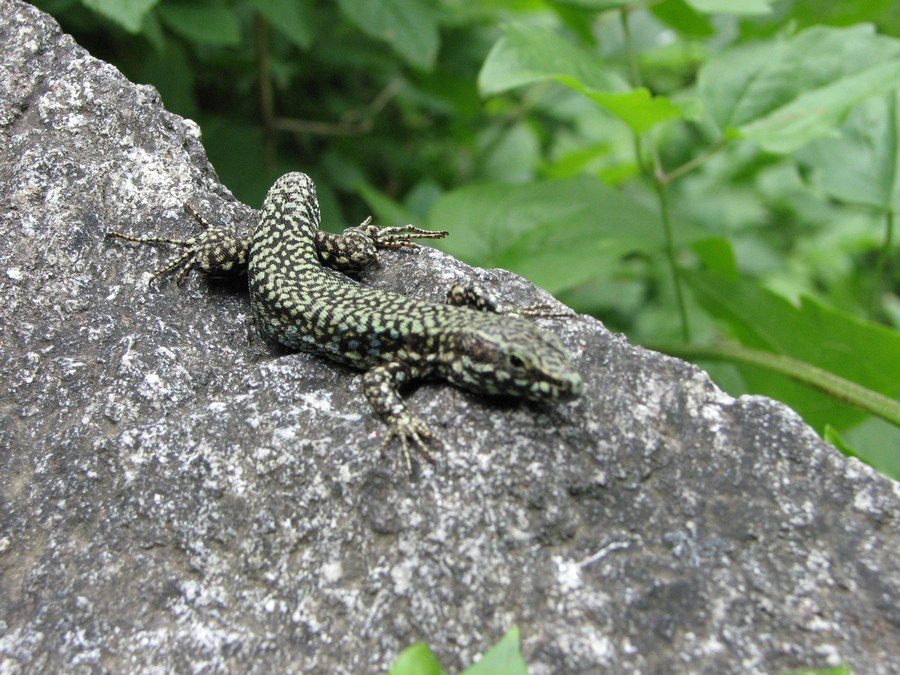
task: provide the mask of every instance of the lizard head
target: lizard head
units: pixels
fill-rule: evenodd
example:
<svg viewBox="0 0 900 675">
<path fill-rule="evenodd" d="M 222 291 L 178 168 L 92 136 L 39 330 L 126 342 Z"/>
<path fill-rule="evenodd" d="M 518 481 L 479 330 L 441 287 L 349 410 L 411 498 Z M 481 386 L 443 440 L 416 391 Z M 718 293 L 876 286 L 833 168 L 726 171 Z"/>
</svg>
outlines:
<svg viewBox="0 0 900 675">
<path fill-rule="evenodd" d="M 530 321 L 519 317 L 505 316 L 498 320 L 497 315 L 476 313 L 473 317 L 485 316 L 491 320 L 470 322 L 453 337 L 457 348 L 453 350 L 456 356 L 445 365 L 446 377 L 456 385 L 477 392 L 495 395 L 512 396 L 534 401 L 550 402 L 571 400 L 581 395 L 584 381 L 571 362 L 559 338 L 554 334 L 541 330 Z"/>
</svg>

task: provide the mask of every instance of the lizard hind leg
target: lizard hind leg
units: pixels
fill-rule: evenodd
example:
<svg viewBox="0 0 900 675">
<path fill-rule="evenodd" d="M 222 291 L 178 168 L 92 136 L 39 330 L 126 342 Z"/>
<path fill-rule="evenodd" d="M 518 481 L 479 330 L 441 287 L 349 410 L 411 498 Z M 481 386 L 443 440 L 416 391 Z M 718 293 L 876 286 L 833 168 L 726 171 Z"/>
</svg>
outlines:
<svg viewBox="0 0 900 675">
<path fill-rule="evenodd" d="M 207 274 L 226 273 L 246 267 L 249 254 L 250 238 L 239 238 L 223 227 L 213 226 L 189 204 L 184 203 L 185 210 L 197 220 L 203 229 L 198 235 L 184 240 L 156 237 L 145 237 L 129 235 L 115 231 L 108 231 L 105 236 L 141 244 L 174 246 L 185 250 L 178 258 L 155 271 L 150 278 L 148 284 L 152 285 L 153 281 L 166 273 L 177 270 L 176 285 L 181 285 L 189 272 L 195 270 Z"/>
<path fill-rule="evenodd" d="M 479 311 L 533 318 L 572 318 L 578 315 L 570 310 L 560 310 L 550 304 L 539 304 L 524 306 L 519 306 L 504 304 L 492 293 L 475 281 L 470 279 L 464 279 L 451 287 L 447 292 L 445 303 L 451 305 L 469 307 Z"/>
</svg>

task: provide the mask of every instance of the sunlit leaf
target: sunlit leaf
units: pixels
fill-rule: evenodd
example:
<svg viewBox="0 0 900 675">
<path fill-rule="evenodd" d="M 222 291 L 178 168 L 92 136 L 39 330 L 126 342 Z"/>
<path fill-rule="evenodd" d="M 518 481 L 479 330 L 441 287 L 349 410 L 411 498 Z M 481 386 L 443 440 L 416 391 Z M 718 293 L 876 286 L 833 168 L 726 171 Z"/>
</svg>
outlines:
<svg viewBox="0 0 900 675">
<path fill-rule="evenodd" d="M 900 85 L 900 41 L 875 34 L 871 26 L 862 25 L 844 29 L 813 27 L 787 39 L 742 45 L 718 54 L 700 71 L 698 89 L 713 118 L 726 135 L 751 139 L 770 152 L 783 153 L 793 152 L 812 140 L 832 131 L 849 108 L 868 97 L 882 93 Z"/>
<path fill-rule="evenodd" d="M 519 646 L 519 630 L 514 627 L 495 645 L 490 649 L 472 666 L 463 671 L 462 675 L 528 675 L 527 665 L 521 654 Z"/>
<path fill-rule="evenodd" d="M 479 87 L 483 94 L 493 94 L 527 84 L 544 81 L 555 81 L 570 87 L 586 95 L 627 124 L 639 134 L 661 122 L 682 116 L 680 109 L 664 97 L 654 96 L 645 88 L 630 89 L 622 79 L 596 55 L 570 42 L 554 31 L 532 26 L 514 26 L 492 48 L 479 75 Z"/>
<path fill-rule="evenodd" d="M 554 31 L 534 26 L 517 25 L 510 28 L 491 49 L 478 76 L 479 88 L 484 95 L 494 94 L 527 84 L 564 77 L 576 82 L 586 89 L 597 91 L 626 91 L 628 87 L 624 80 L 620 77 L 597 56 L 577 46 Z"/>
<path fill-rule="evenodd" d="M 552 292 L 568 288 L 595 276 L 609 273 L 622 256 L 632 251 L 658 251 L 664 243 L 658 215 L 639 201 L 589 176 L 580 176 L 569 180 L 543 181 L 514 185 L 492 183 L 467 186 L 445 194 L 436 202 L 429 215 L 429 228 L 450 230 L 450 237 L 437 243 L 443 249 L 476 265 L 511 269 Z M 678 227 L 680 237 L 684 240 L 697 235 L 697 231 Z"/>
<path fill-rule="evenodd" d="M 444 671 L 434 654 L 424 642 L 419 642 L 405 649 L 398 655 L 390 669 L 387 675 L 444 675 Z"/>
<path fill-rule="evenodd" d="M 685 0 L 695 9 L 704 13 L 743 14 L 751 15 L 758 14 L 766 14 L 771 12 L 771 6 L 775 0 Z"/>
</svg>

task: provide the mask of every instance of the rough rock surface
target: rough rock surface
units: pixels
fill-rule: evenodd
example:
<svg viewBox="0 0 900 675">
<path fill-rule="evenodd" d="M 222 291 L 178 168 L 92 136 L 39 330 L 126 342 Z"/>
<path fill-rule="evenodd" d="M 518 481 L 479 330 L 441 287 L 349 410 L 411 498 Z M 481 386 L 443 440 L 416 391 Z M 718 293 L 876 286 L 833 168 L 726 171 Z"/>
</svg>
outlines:
<svg viewBox="0 0 900 675">
<path fill-rule="evenodd" d="M 244 284 L 192 277 L 179 289 L 169 280 L 148 291 L 147 279 L 167 253 L 103 239 L 106 229 L 184 237 L 196 227 L 180 206 L 187 199 L 214 220 L 248 228 L 254 214 L 222 188 L 205 157 L 196 125 L 165 112 L 153 88 L 131 85 L 114 68 L 87 55 L 46 16 L 17 0 L 0 0 L 0 374 L 4 383 L 0 424 L 0 672 L 379 672 L 406 645 L 426 639 L 451 671 L 471 662 L 513 625 L 519 625 L 530 672 L 773 672 L 847 662 L 859 673 L 900 672 L 900 493 L 897 485 L 829 448 L 785 406 L 763 398 L 730 399 L 694 366 L 634 347 L 590 318 L 545 323 L 560 334 L 586 378 L 586 395 L 573 404 L 547 408 L 488 400 L 439 384 L 422 386 L 410 396 L 411 405 L 440 432 L 446 446 L 437 463 L 408 478 L 398 449 L 380 450 L 384 428 L 366 407 L 357 372 L 308 355 L 287 354 L 254 336 Z M 506 272 L 475 270 L 430 249 L 390 254 L 368 282 L 437 300 L 449 282 L 470 273 L 514 303 L 545 300 L 540 291 Z"/>
</svg>

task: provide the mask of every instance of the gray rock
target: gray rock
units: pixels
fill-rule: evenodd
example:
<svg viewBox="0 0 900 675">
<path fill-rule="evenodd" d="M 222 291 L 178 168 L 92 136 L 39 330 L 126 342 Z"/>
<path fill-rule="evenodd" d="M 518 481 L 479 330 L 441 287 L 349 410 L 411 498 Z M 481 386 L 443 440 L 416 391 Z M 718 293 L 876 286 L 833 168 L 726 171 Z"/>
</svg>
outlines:
<svg viewBox="0 0 900 675">
<path fill-rule="evenodd" d="M 204 154 L 196 125 L 166 112 L 153 89 L 128 83 L 114 68 L 87 55 L 46 16 L 17 0 L 0 0 L 0 304 L 3 392 L 0 425 L 0 672 L 378 672 L 404 647 L 425 639 L 451 670 L 469 663 L 516 624 L 531 672 L 767 672 L 848 662 L 858 673 L 900 672 L 900 488 L 825 444 L 786 406 L 760 397 L 729 398 L 695 367 L 630 345 L 590 318 L 542 322 L 559 333 L 586 377 L 586 394 L 573 404 L 545 408 L 479 398 L 441 384 L 422 385 L 408 399 L 445 441 L 437 462 L 408 477 L 398 448 L 380 449 L 384 428 L 362 399 L 359 373 L 312 356 L 287 353 L 254 336 L 244 282 L 191 278 L 179 289 L 169 279 L 148 290 L 147 278 L 171 253 L 103 239 L 107 229 L 185 237 L 197 227 L 181 208 L 188 200 L 215 221 L 248 229 L 255 215 L 220 185 Z M 474 275 L 511 302 L 547 301 L 545 294 L 507 272 L 476 270 L 424 247 L 388 255 L 366 282 L 437 300 L 449 281 Z"/>
</svg>

